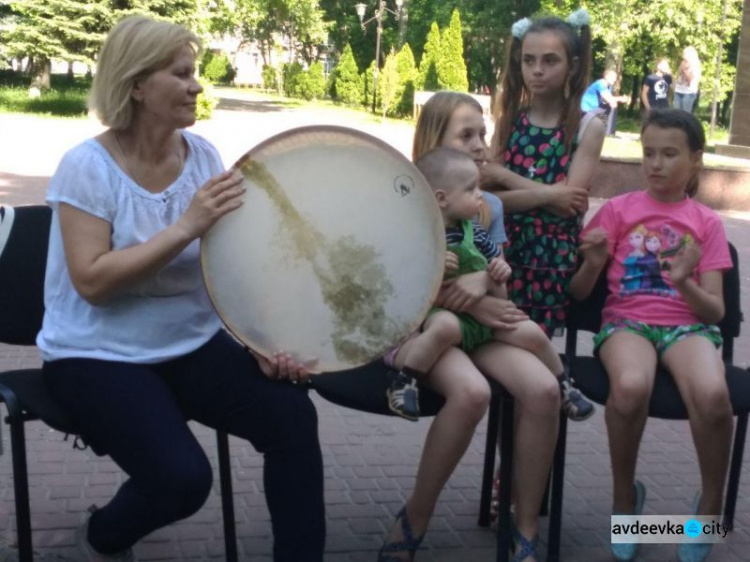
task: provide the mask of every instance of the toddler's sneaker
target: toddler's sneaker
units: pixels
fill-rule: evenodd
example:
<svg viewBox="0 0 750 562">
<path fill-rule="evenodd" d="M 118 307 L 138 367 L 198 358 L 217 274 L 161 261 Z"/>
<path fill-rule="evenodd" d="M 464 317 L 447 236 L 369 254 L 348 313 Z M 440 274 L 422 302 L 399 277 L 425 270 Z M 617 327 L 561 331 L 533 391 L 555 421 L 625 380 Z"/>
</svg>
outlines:
<svg viewBox="0 0 750 562">
<path fill-rule="evenodd" d="M 410 421 L 418 421 L 420 412 L 419 409 L 419 391 L 415 379 L 401 371 L 392 373 L 390 386 L 386 392 L 389 409 L 394 413 Z"/>
<path fill-rule="evenodd" d="M 558 378 L 562 398 L 561 409 L 568 418 L 573 421 L 582 421 L 588 419 L 594 412 L 594 405 L 582 395 L 580 391 L 574 387 L 572 382 L 566 373 Z"/>
</svg>

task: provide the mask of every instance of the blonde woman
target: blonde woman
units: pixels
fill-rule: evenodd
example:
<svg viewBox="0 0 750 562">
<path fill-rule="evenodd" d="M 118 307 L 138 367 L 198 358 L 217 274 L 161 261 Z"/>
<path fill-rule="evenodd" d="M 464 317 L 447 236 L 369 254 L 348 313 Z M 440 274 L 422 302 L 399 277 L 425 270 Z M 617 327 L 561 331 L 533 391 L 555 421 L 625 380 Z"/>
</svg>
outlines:
<svg viewBox="0 0 750 562">
<path fill-rule="evenodd" d="M 697 51 L 695 47 L 689 46 L 683 50 L 682 60 L 679 67 L 677 81 L 675 87 L 674 104 L 674 108 L 681 109 L 691 113 L 694 111 L 697 98 L 699 93 L 702 67 Z"/>
<path fill-rule="evenodd" d="M 210 462 L 186 423 L 190 418 L 250 441 L 265 456 L 265 489 L 275 537 L 274 560 L 279 562 L 322 561 L 325 536 L 322 462 L 314 407 L 302 388 L 273 379 L 304 380 L 308 373 L 285 354 L 268 361 L 251 356 L 224 331 L 208 299 L 199 265 L 199 239 L 218 219 L 241 206 L 241 176 L 235 171 L 225 172 L 216 149 L 206 140 L 183 129 L 195 123 L 196 99 L 202 88 L 195 79 L 195 60 L 201 46 L 198 38 L 183 27 L 138 16 L 125 19 L 113 28 L 99 54 L 90 104 L 108 130 L 68 151 L 50 182 L 47 201 L 53 210 L 46 278 L 44 322 L 37 340 L 44 361 L 43 374 L 51 392 L 70 415 L 82 438 L 99 454 L 108 454 L 128 476 L 111 501 L 92 511 L 75 535 L 81 561 L 134 560 L 132 546 L 149 533 L 194 513 L 204 504 L 213 483 Z"/>
</svg>

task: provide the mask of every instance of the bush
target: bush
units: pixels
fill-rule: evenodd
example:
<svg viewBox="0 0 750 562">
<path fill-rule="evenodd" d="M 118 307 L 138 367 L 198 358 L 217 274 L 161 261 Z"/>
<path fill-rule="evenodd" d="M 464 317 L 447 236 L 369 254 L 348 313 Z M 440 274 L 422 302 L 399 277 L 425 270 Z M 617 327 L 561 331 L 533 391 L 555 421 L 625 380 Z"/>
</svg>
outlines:
<svg viewBox="0 0 750 562">
<path fill-rule="evenodd" d="M 300 80 L 298 86 L 298 94 L 306 100 L 319 99 L 324 97 L 325 93 L 325 80 L 322 62 L 316 61 L 311 65 L 309 69 L 300 76 Z"/>
<path fill-rule="evenodd" d="M 218 105 L 218 98 L 215 94 L 213 86 L 209 81 L 202 77 L 197 80 L 203 88 L 202 93 L 198 95 L 197 99 L 196 116 L 197 120 L 203 120 L 210 119 L 216 106 Z"/>
<path fill-rule="evenodd" d="M 281 92 L 281 78 L 280 73 L 278 68 L 270 65 L 264 65 L 262 73 L 263 83 L 264 88 L 277 91 L 277 92 Z"/>
<path fill-rule="evenodd" d="M 352 52 L 351 46 L 347 44 L 341 57 L 337 65 L 333 70 L 334 77 L 333 81 L 332 96 L 337 100 L 347 104 L 361 104 L 363 93 L 361 87 L 361 80 L 358 68 Z"/>
<path fill-rule="evenodd" d="M 305 80 L 301 77 L 304 72 L 302 65 L 298 62 L 294 62 L 292 63 L 286 63 L 282 65 L 282 69 L 283 91 L 286 96 L 291 97 L 299 96 L 300 80 Z"/>
<path fill-rule="evenodd" d="M 227 84 L 231 83 L 235 76 L 235 72 L 226 54 L 222 53 L 216 55 L 207 50 L 202 59 L 201 71 L 201 75 L 213 84 Z"/>
</svg>

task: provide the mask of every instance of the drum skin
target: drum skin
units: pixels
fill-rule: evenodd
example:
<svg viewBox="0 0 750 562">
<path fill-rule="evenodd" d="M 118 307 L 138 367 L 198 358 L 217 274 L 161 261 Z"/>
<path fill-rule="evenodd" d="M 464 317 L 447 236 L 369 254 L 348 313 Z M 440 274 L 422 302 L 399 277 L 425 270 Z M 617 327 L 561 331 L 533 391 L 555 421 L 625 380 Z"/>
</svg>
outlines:
<svg viewBox="0 0 750 562">
<path fill-rule="evenodd" d="M 310 364 L 315 372 L 331 372 L 363 365 L 382 355 L 419 328 L 440 288 L 445 262 L 445 236 L 441 215 L 426 180 L 407 158 L 381 140 L 353 129 L 331 126 L 313 126 L 290 130 L 268 139 L 248 152 L 234 165 L 245 176 L 243 206 L 220 219 L 201 240 L 201 260 L 204 277 L 211 300 L 228 329 L 251 350 L 267 357 L 278 351 L 291 353 L 298 362 Z"/>
</svg>

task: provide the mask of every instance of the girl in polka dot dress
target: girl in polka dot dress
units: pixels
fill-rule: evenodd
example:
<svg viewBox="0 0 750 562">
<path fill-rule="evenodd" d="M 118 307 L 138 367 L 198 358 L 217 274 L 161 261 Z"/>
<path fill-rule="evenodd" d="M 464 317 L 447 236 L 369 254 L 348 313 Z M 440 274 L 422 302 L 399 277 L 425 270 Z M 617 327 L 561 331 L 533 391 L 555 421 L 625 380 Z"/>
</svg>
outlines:
<svg viewBox="0 0 750 562">
<path fill-rule="evenodd" d="M 514 303 L 542 327 L 549 337 L 562 334 L 565 325 L 569 280 L 576 268 L 578 238 L 583 216 L 588 206 L 588 188 L 598 163 L 605 133 L 603 123 L 581 115 L 580 102 L 589 77 L 591 50 L 591 39 L 587 12 L 580 10 L 565 21 L 558 18 L 524 19 L 515 23 L 499 99 L 499 113 L 491 148 L 492 162 L 482 168 L 482 188 L 496 192 L 503 202 L 506 214 L 506 229 L 508 240 L 506 259 L 514 271 L 509 284 L 509 294 Z M 581 420 L 593 414 L 593 408 L 571 384 L 566 375 L 560 378 L 564 412 L 572 419 Z"/>
</svg>

